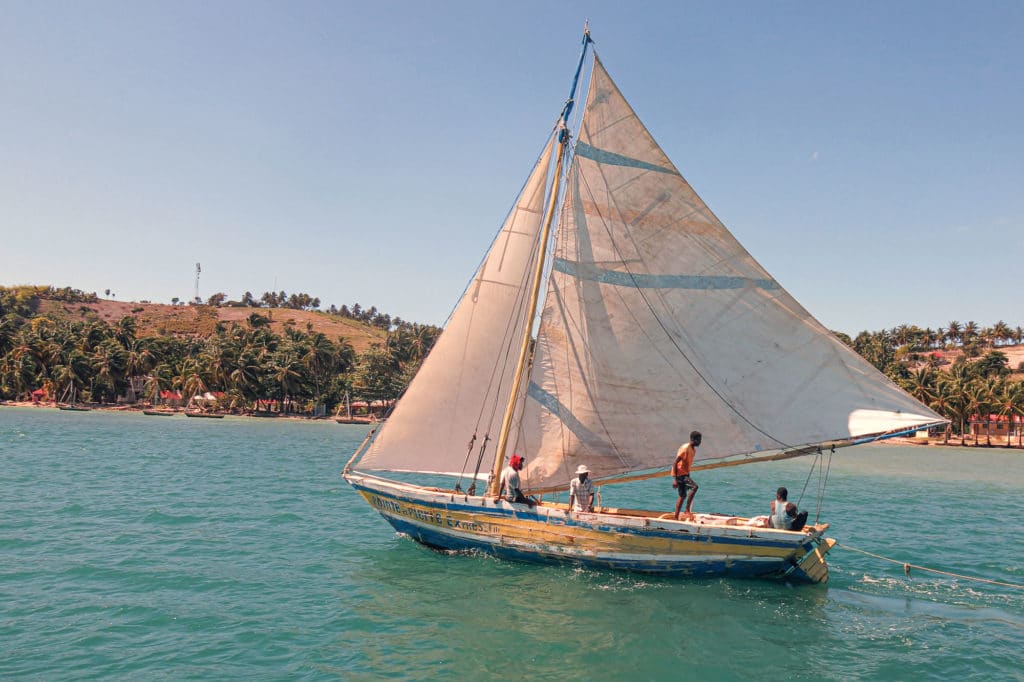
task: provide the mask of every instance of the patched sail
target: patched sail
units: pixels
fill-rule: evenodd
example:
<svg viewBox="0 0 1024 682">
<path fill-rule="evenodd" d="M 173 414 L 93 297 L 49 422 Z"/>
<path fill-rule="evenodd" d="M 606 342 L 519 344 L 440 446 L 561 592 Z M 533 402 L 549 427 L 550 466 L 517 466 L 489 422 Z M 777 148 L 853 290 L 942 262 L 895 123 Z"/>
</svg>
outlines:
<svg viewBox="0 0 1024 682">
<path fill-rule="evenodd" d="M 501 230 L 437 342 L 381 432 L 361 460 L 359 468 L 456 474 L 473 473 L 480 448 L 488 434 L 491 438 L 481 470 L 486 474 L 490 469 L 498 433 L 511 388 L 511 375 L 517 361 L 519 345 L 524 333 L 527 283 L 541 251 L 539 241 L 553 141 L 549 141 Z"/>
<path fill-rule="evenodd" d="M 944 420 L 905 393 L 827 331 L 762 268 L 706 206 L 652 138 L 596 58 L 566 188 L 526 401 L 516 432 L 515 451 L 527 454 L 526 485 L 531 488 L 566 485 L 577 464 L 586 463 L 596 478 L 669 466 L 677 449 L 694 428 L 705 434 L 698 461 L 858 437 Z"/>
</svg>

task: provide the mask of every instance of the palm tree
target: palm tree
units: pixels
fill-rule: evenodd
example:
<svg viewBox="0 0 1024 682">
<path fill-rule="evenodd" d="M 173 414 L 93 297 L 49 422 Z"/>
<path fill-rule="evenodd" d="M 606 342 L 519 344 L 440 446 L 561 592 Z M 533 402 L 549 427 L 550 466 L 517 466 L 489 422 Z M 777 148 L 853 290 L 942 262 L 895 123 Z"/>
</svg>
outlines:
<svg viewBox="0 0 1024 682">
<path fill-rule="evenodd" d="M 124 316 L 118 322 L 114 334 L 115 338 L 127 349 L 136 339 L 137 329 L 137 322 L 135 317 L 131 316 Z"/>
<path fill-rule="evenodd" d="M 1006 442 L 1005 447 L 1009 448 L 1011 444 L 1011 429 L 1014 425 L 1014 421 L 1024 406 L 1024 384 L 1002 382 L 1001 389 L 993 405 L 1001 419 L 1005 419 L 1007 426 Z M 1018 427 L 1018 438 L 1020 432 Z"/>
<path fill-rule="evenodd" d="M 962 332 L 961 327 L 959 322 L 954 320 L 948 323 L 947 327 L 946 336 L 950 343 L 955 345 L 960 341 Z"/>
<path fill-rule="evenodd" d="M 954 403 L 952 397 L 951 382 L 944 376 L 940 375 L 936 382 L 932 399 L 928 405 L 944 418 L 949 419 L 955 415 Z M 947 423 L 944 430 L 944 444 L 948 444 L 951 431 L 951 423 Z"/>
<path fill-rule="evenodd" d="M 984 420 L 986 431 L 986 445 L 991 448 L 991 434 L 992 414 L 998 407 L 1001 401 L 1000 396 L 1004 389 L 1004 382 L 999 376 L 988 376 L 976 383 L 976 405 L 980 419 Z"/>
<path fill-rule="evenodd" d="M 163 390 L 159 376 L 149 375 L 146 379 L 143 390 L 145 397 L 149 400 L 150 404 L 154 405 L 158 404 L 161 390 Z"/>
<path fill-rule="evenodd" d="M 301 357 L 301 361 L 308 374 L 313 379 L 316 401 L 321 401 L 331 375 L 337 372 L 337 353 L 335 347 L 323 333 L 315 333 L 307 337 L 308 342 Z"/>
<path fill-rule="evenodd" d="M 959 431 L 961 439 L 961 445 L 965 445 L 966 437 L 966 426 L 971 414 L 970 385 L 972 379 L 968 365 L 961 363 L 954 366 L 947 374 L 945 382 L 948 396 L 946 401 L 950 411 L 946 413 L 953 419 L 959 422 Z"/>
<path fill-rule="evenodd" d="M 992 334 L 994 342 L 996 341 L 1005 342 L 1012 339 L 1013 335 L 1013 332 L 1010 328 L 1004 321 L 1000 320 L 992 327 Z"/>
<path fill-rule="evenodd" d="M 128 342 L 126 349 L 125 371 L 132 397 L 134 399 L 136 377 L 145 376 L 156 364 L 156 358 L 144 342 L 134 338 L 127 338 Z"/>
<path fill-rule="evenodd" d="M 928 367 L 924 367 L 913 372 L 909 379 L 903 382 L 903 386 L 911 395 L 924 404 L 929 405 L 933 402 L 936 396 L 936 376 L 934 370 Z"/>
<path fill-rule="evenodd" d="M 181 364 L 174 379 L 174 384 L 179 390 L 186 405 L 190 405 L 195 397 L 203 393 L 207 390 L 207 385 L 201 374 L 202 367 L 196 358 L 186 358 Z"/>
<path fill-rule="evenodd" d="M 125 374 L 127 363 L 127 353 L 116 340 L 109 338 L 100 342 L 96 347 L 92 355 L 92 366 L 95 373 L 94 377 L 96 385 L 104 395 L 115 399 L 124 383 Z"/>
<path fill-rule="evenodd" d="M 13 316 L 5 316 L 0 319 L 0 357 L 4 356 L 13 347 L 17 329 L 17 325 Z"/>
<path fill-rule="evenodd" d="M 0 383 L 6 386 L 16 399 L 22 397 L 29 398 L 32 388 L 32 383 L 36 375 L 36 367 L 35 362 L 30 353 L 7 353 L 0 364 Z"/>
<path fill-rule="evenodd" d="M 282 407 L 296 394 L 302 389 L 302 379 L 301 364 L 296 357 L 288 355 L 280 355 L 271 368 L 271 378 L 279 388 Z"/>
<path fill-rule="evenodd" d="M 963 404 L 963 411 L 961 418 L 966 420 L 968 427 L 970 427 L 972 417 L 978 417 L 979 421 L 983 412 L 987 418 L 988 413 L 985 409 L 985 392 L 978 380 L 973 380 L 967 385 Z M 977 446 L 979 434 L 973 432 L 974 440 L 974 445 Z M 961 445 L 965 444 L 963 438 Z"/>
<path fill-rule="evenodd" d="M 979 329 L 977 323 L 973 321 L 969 321 L 963 325 L 963 329 L 961 333 L 962 345 L 966 345 L 976 338 L 979 334 Z"/>
<path fill-rule="evenodd" d="M 1007 386 L 1007 402 L 1010 406 L 1009 413 L 1017 419 L 1015 426 L 1018 439 L 1018 447 L 1022 447 L 1022 436 L 1024 436 L 1024 383 L 1017 382 Z M 1006 440 L 1009 445 L 1009 432 Z M 1012 416 L 1010 422 L 1013 423 Z"/>
</svg>

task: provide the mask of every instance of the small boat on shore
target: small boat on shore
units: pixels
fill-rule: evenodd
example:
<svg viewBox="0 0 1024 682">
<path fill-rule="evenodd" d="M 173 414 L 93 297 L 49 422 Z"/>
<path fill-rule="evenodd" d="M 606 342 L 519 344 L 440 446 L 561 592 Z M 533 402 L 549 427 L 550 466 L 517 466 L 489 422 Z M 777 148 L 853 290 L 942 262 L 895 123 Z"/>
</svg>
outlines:
<svg viewBox="0 0 1024 682">
<path fill-rule="evenodd" d="M 186 411 L 184 413 L 186 417 L 200 418 L 217 419 L 222 419 L 225 415 L 220 414 L 199 412 L 194 412 Z"/>
<path fill-rule="evenodd" d="M 360 417 L 354 416 L 352 417 L 343 417 L 335 418 L 336 423 L 343 424 L 368 425 L 379 423 L 381 420 L 372 419 L 368 417 Z"/>
<path fill-rule="evenodd" d="M 144 409 L 142 411 L 144 415 L 155 416 L 173 416 L 179 413 L 173 410 L 158 410 L 160 409 L 148 410 Z"/>
<path fill-rule="evenodd" d="M 91 411 L 92 408 L 76 401 L 77 391 L 72 382 L 65 391 L 61 401 L 58 402 L 57 406 L 59 410 L 70 411 Z"/>
<path fill-rule="evenodd" d="M 352 411 L 350 396 L 346 390 L 345 399 L 345 416 L 336 416 L 335 421 L 340 424 L 357 425 L 367 425 L 379 423 L 386 420 L 378 418 L 375 414 L 371 412 L 365 415 L 354 415 Z"/>
</svg>

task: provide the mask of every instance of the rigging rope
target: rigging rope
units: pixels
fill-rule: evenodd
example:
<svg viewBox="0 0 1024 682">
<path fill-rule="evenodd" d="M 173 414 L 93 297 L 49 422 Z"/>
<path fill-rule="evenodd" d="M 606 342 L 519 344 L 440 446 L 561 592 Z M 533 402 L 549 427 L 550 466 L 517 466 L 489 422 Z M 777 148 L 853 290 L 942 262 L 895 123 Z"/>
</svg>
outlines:
<svg viewBox="0 0 1024 682">
<path fill-rule="evenodd" d="M 901 565 L 903 566 L 905 574 L 909 576 L 911 568 L 924 571 L 948 576 L 960 579 L 985 583 L 994 585 L 1019 589 L 1024 589 L 1024 585 L 1004 582 L 949 572 L 913 564 L 875 554 L 837 542 L 835 546 L 866 555 L 881 560 Z"/>
<path fill-rule="evenodd" d="M 832 444 L 828 458 L 827 469 L 823 462 L 819 471 L 819 484 L 818 497 L 816 507 L 815 523 L 819 523 L 827 484 L 833 457 L 835 453 L 835 446 Z"/>
<path fill-rule="evenodd" d="M 803 487 L 796 501 L 797 506 L 799 506 L 805 493 L 810 480 L 814 472 L 820 461 L 822 454 L 820 447 L 819 447 L 810 467 L 808 474 Z M 819 505 L 820 507 L 820 500 Z"/>
</svg>

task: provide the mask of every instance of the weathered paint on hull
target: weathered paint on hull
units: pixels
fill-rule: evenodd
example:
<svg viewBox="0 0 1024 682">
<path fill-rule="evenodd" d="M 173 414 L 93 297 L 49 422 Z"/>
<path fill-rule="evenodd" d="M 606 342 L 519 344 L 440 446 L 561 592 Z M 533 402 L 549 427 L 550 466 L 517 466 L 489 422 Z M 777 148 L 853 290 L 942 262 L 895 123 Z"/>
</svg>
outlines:
<svg viewBox="0 0 1024 682">
<path fill-rule="evenodd" d="M 748 527 L 684 523 L 661 519 L 579 513 L 569 516 L 563 509 L 490 502 L 483 498 L 434 491 L 348 474 L 345 479 L 397 530 L 433 548 L 457 551 L 481 551 L 501 558 L 535 563 L 566 564 L 660 575 L 694 577 L 723 576 L 751 578 L 784 578 L 798 582 L 822 582 L 827 579 L 827 565 L 816 566 L 813 576 L 799 567 L 800 561 L 817 547 L 820 536 Z"/>
</svg>

